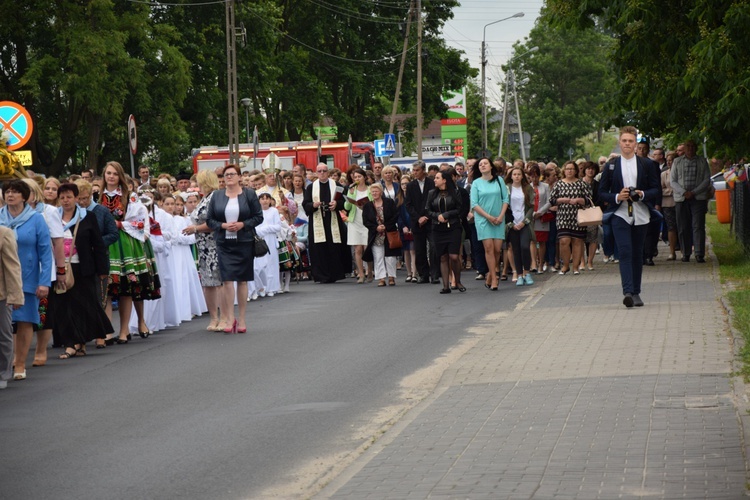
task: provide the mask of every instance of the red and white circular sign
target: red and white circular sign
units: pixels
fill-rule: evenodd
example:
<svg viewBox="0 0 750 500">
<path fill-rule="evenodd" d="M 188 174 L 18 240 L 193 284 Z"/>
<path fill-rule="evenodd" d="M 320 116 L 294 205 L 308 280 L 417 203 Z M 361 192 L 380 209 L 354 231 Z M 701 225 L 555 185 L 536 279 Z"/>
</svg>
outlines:
<svg viewBox="0 0 750 500">
<path fill-rule="evenodd" d="M 130 148 L 132 154 L 136 154 L 137 150 L 137 136 L 135 120 L 134 116 L 131 114 L 128 120 L 128 137 Z"/>
</svg>

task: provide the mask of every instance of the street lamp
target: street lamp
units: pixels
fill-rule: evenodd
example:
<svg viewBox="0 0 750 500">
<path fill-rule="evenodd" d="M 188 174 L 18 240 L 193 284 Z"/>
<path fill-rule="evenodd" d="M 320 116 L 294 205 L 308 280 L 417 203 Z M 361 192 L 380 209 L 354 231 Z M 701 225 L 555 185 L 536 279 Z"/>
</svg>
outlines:
<svg viewBox="0 0 750 500">
<path fill-rule="evenodd" d="M 523 53 L 512 57 L 508 63 L 509 68 L 506 76 L 503 111 L 501 127 L 501 131 L 498 155 L 502 157 L 502 151 L 507 113 L 508 97 L 508 93 L 513 89 L 517 118 L 519 129 L 519 138 L 521 146 L 521 151 L 522 161 L 526 162 L 524 142 L 523 134 L 521 126 L 520 113 L 517 96 L 516 85 L 513 72 L 510 66 L 512 62 L 516 59 L 538 51 L 539 50 L 538 46 L 535 46 Z"/>
<path fill-rule="evenodd" d="M 245 107 L 246 121 L 246 133 L 247 143 L 250 144 L 251 140 L 250 141 L 249 120 L 249 108 L 252 103 L 250 98 L 244 98 L 239 101 Z"/>
<path fill-rule="evenodd" d="M 483 29 L 483 36 L 481 50 L 481 62 L 482 66 L 481 70 L 482 86 L 482 156 L 486 156 L 487 146 L 487 120 L 486 97 L 486 88 L 485 69 L 487 62 L 485 54 L 486 42 L 486 27 L 514 18 L 519 18 L 524 16 L 524 12 L 519 12 L 509 17 L 505 18 L 486 24 Z"/>
</svg>

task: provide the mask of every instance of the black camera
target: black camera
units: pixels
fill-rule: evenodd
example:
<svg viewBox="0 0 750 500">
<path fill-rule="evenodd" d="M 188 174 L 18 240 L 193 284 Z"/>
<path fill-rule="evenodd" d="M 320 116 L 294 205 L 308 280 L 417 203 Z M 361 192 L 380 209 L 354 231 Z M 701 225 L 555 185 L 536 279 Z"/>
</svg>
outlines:
<svg viewBox="0 0 750 500">
<path fill-rule="evenodd" d="M 637 192 L 635 187 L 629 187 L 629 196 L 631 200 L 635 202 L 640 201 L 640 194 Z"/>
</svg>

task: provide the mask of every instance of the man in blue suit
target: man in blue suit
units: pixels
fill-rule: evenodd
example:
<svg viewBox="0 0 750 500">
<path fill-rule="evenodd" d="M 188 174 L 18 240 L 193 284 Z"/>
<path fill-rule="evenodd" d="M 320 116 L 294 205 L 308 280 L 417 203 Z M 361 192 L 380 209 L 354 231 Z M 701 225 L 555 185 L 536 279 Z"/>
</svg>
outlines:
<svg viewBox="0 0 750 500">
<path fill-rule="evenodd" d="M 650 216 L 650 211 L 647 202 L 654 202 L 660 195 L 660 180 L 657 172 L 646 163 L 648 160 L 635 155 L 637 130 L 631 126 L 621 128 L 619 142 L 622 156 L 605 165 L 601 178 L 599 189 L 600 200 L 608 203 L 605 217 L 611 225 L 615 241 L 619 250 L 621 282 L 624 296 L 623 303 L 628 308 L 645 305 L 640 297 L 644 247 Z"/>
</svg>

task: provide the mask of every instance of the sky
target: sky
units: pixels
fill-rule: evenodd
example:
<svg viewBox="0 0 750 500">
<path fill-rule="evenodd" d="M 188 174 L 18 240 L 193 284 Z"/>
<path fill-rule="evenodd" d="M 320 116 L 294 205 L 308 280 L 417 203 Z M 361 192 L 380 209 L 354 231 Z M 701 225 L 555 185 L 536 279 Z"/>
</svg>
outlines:
<svg viewBox="0 0 750 500">
<path fill-rule="evenodd" d="M 523 40 L 533 28 L 545 0 L 460 0 L 461 6 L 454 9 L 454 18 L 446 23 L 443 29 L 443 35 L 447 45 L 464 52 L 472 67 L 481 70 L 481 47 L 484 28 L 488 23 L 509 17 L 519 12 L 523 12 L 525 17 L 509 19 L 486 27 L 486 51 L 488 63 L 486 69 L 487 102 L 494 107 L 500 107 L 502 99 L 502 90 L 500 86 L 504 80 L 504 75 L 500 66 L 506 63 L 512 53 L 512 47 L 515 42 Z"/>
</svg>

